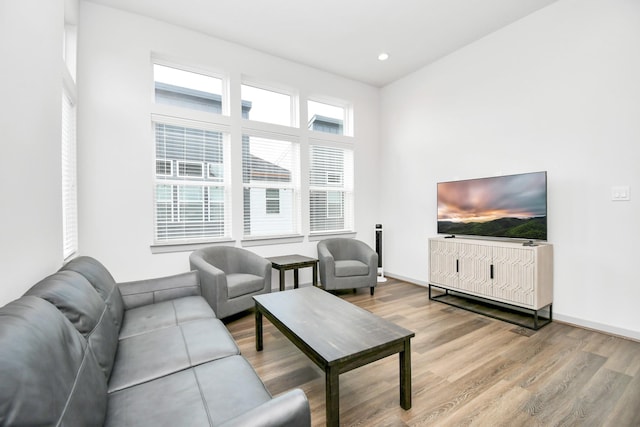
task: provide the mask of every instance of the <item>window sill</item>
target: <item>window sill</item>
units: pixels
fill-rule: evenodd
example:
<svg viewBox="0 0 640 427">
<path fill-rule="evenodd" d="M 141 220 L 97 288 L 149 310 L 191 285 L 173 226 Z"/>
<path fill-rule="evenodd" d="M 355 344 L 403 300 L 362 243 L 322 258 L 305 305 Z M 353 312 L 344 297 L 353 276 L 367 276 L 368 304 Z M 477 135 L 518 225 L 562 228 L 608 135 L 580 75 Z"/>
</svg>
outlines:
<svg viewBox="0 0 640 427">
<path fill-rule="evenodd" d="M 274 236 L 264 237 L 246 238 L 241 241 L 241 245 L 244 247 L 271 245 L 279 244 L 298 243 L 302 242 L 304 240 L 304 236 L 300 235 L 287 235 L 283 236 Z"/>
<path fill-rule="evenodd" d="M 311 241 L 319 241 L 324 240 L 330 238 L 340 237 L 345 238 L 355 238 L 357 233 L 353 231 L 335 231 L 337 232 L 316 233 L 310 234 L 308 240 Z"/>
<path fill-rule="evenodd" d="M 203 242 L 179 243 L 175 243 L 155 244 L 150 246 L 151 253 L 154 254 L 166 253 L 183 252 L 189 252 L 210 246 L 235 244 L 235 240 L 231 239 L 222 239 L 224 240 L 219 240 Z"/>
</svg>

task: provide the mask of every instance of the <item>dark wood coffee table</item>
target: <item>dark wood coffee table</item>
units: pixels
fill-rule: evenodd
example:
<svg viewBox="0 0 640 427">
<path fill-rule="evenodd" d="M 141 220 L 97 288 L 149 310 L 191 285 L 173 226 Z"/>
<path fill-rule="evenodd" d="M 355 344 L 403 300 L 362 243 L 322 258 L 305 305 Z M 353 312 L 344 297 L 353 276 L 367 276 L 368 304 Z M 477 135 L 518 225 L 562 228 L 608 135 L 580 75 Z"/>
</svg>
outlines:
<svg viewBox="0 0 640 427">
<path fill-rule="evenodd" d="M 266 259 L 272 263 L 272 268 L 279 270 L 279 291 L 285 291 L 285 270 L 294 270 L 294 289 L 298 288 L 299 282 L 298 269 L 312 266 L 313 272 L 312 282 L 313 286 L 317 286 L 317 278 L 318 272 L 317 267 L 318 261 L 317 259 L 295 254 L 297 255 L 290 255 L 271 257 Z"/>
<path fill-rule="evenodd" d="M 411 361 L 410 340 L 416 334 L 322 290 L 314 287 L 305 287 L 289 291 L 255 296 L 256 348 L 260 352 L 263 348 L 263 315 L 308 357 L 325 372 L 326 396 L 326 417 L 328 426 L 339 426 L 339 374 L 346 372 L 394 354 L 399 353 L 400 387 L 400 404 L 403 409 L 411 409 Z"/>
</svg>

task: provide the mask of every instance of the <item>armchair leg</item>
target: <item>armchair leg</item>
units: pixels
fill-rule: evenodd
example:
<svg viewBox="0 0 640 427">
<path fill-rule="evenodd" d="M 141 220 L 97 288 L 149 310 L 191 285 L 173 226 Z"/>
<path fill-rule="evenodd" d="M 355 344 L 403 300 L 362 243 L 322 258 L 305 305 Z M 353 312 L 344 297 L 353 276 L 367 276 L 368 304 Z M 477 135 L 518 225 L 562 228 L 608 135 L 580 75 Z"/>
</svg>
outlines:
<svg viewBox="0 0 640 427">
<path fill-rule="evenodd" d="M 370 295 L 373 296 L 374 294 L 375 287 L 370 287 Z"/>
</svg>

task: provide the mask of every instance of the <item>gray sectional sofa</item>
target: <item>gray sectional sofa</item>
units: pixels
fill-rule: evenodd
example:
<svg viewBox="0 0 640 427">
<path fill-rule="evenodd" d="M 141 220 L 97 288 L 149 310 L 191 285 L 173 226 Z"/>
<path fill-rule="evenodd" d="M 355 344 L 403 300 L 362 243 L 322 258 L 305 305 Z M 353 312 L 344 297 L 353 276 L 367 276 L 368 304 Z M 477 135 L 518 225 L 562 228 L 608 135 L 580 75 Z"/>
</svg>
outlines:
<svg viewBox="0 0 640 427">
<path fill-rule="evenodd" d="M 0 425 L 107 426 L 311 426 L 310 409 L 305 394 L 298 388 L 273 398 L 246 359 L 242 357 L 231 335 L 201 295 L 198 273 L 194 272 L 159 279 L 117 284 L 105 267 L 93 258 L 81 257 L 71 261 L 54 274 L 37 283 L 20 298 L 0 308 Z"/>
</svg>

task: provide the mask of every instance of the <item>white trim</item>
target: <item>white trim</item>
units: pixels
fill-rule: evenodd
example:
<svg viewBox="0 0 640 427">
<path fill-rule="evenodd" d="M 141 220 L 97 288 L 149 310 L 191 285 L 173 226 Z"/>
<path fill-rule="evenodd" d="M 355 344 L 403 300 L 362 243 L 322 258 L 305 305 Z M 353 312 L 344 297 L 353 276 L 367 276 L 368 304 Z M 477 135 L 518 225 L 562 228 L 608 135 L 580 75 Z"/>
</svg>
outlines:
<svg viewBox="0 0 640 427">
<path fill-rule="evenodd" d="M 154 244 L 150 246 L 151 254 L 182 252 L 189 252 L 209 246 L 235 246 L 235 240 L 227 238 L 224 238 L 219 240 L 214 240 L 203 242 L 181 242 L 162 244 Z"/>
<path fill-rule="evenodd" d="M 634 331 L 600 323 L 565 315 L 554 312 L 553 315 L 553 320 L 573 326 L 579 327 L 605 333 L 616 336 L 637 341 L 640 341 L 640 331 Z"/>
<path fill-rule="evenodd" d="M 228 79 L 228 75 L 225 71 L 200 64 L 196 64 L 192 62 L 186 62 L 182 59 L 177 59 L 171 56 L 152 52 L 151 55 L 151 59 L 152 73 L 153 71 L 153 65 L 159 65 L 179 70 L 193 73 L 221 80 L 224 88 L 224 81 Z M 223 103 L 225 94 L 220 94 L 223 98 Z M 153 75 L 151 81 L 154 82 Z"/>
<path fill-rule="evenodd" d="M 254 121 L 245 118 L 241 118 L 242 132 L 245 135 L 260 137 L 268 139 L 274 139 L 274 135 L 278 139 L 286 140 L 292 142 L 299 142 L 300 138 L 300 134 L 299 129 L 278 124 L 264 122 Z"/>
<path fill-rule="evenodd" d="M 210 115 L 208 118 L 207 113 L 195 111 L 194 113 L 200 113 L 203 117 L 207 117 L 209 121 L 197 119 L 185 118 L 177 116 L 154 113 L 151 114 L 151 120 L 152 124 L 158 123 L 190 128 L 213 131 L 213 132 L 230 133 L 230 125 L 224 122 L 228 122 L 228 118 L 224 118 L 223 116 L 214 116 L 214 117 L 227 120 L 211 121 L 212 118 Z M 200 114 L 188 114 L 193 117 L 200 116 Z M 172 108 L 168 106 L 161 106 L 164 107 Z"/>
<path fill-rule="evenodd" d="M 310 241 L 319 241 L 335 237 L 351 238 L 355 238 L 358 233 L 354 231 L 346 230 L 344 231 L 318 232 L 309 234 L 308 239 Z"/>
<path fill-rule="evenodd" d="M 319 132 L 314 132 L 314 137 L 309 137 L 308 139 L 309 145 L 319 145 L 333 147 L 333 148 L 348 149 L 354 150 L 355 145 L 353 137 L 328 133 L 322 133 L 322 138 L 318 137 Z"/>
<path fill-rule="evenodd" d="M 301 243 L 304 239 L 304 235 L 295 234 L 293 235 L 277 236 L 257 237 L 253 238 L 249 237 L 245 237 L 241 240 L 241 244 L 243 247 L 247 247 L 267 245 L 285 244 L 292 243 Z"/>
</svg>

